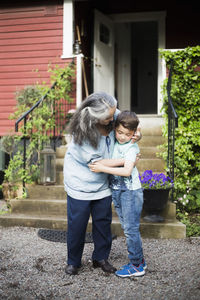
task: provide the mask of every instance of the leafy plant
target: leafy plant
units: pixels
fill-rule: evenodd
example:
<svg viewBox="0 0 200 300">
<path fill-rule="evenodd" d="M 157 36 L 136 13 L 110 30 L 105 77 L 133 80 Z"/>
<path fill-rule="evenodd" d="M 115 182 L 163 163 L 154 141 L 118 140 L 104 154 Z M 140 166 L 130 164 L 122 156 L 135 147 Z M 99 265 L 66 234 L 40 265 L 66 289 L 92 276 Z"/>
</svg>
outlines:
<svg viewBox="0 0 200 300">
<path fill-rule="evenodd" d="M 10 210 L 10 206 L 6 203 L 7 204 L 0 205 L 0 215 L 3 215 L 8 213 L 12 210 Z"/>
<path fill-rule="evenodd" d="M 189 237 L 193 236 L 199 237 L 200 235 L 200 215 L 198 214 L 192 214 L 190 215 L 186 212 L 181 212 L 179 209 L 177 213 L 177 218 L 183 223 L 186 225 L 186 236 Z"/>
<path fill-rule="evenodd" d="M 58 67 L 60 66 L 50 67 L 49 71 L 51 74 L 51 83 L 56 81 L 54 88 L 50 90 L 47 85 L 39 86 L 40 85 L 32 86 L 28 86 L 16 93 L 16 97 L 17 103 L 15 111 L 9 118 L 16 120 L 41 99 L 42 100 L 38 107 L 28 115 L 25 128 L 21 126 L 18 134 L 14 133 L 3 138 L 2 139 L 3 150 L 10 154 L 10 159 L 8 167 L 5 171 L 4 182 L 8 182 L 12 184 L 12 188 L 15 188 L 15 183 L 24 181 L 25 183 L 37 182 L 39 175 L 40 152 L 45 144 L 50 142 L 54 128 L 57 126 L 57 121 L 65 123 L 65 113 L 63 108 L 63 104 L 73 101 L 72 94 L 73 87 L 74 65 L 69 66 L 62 68 Z M 26 168 L 24 171 L 23 158 L 23 148 L 24 138 L 26 142 Z M 45 93 L 46 95 L 44 100 Z"/>
<path fill-rule="evenodd" d="M 167 189 L 172 188 L 173 184 L 173 181 L 169 178 L 171 177 L 167 176 L 163 173 L 153 173 L 153 171 L 151 170 L 145 170 L 140 177 L 140 180 L 143 188 L 146 189 Z"/>
<path fill-rule="evenodd" d="M 12 152 L 13 154 L 15 143 L 15 136 L 14 134 L 10 134 L 10 135 L 3 136 L 0 141 L 0 150 L 7 153 L 11 156 Z"/>
<path fill-rule="evenodd" d="M 165 59 L 168 69 L 172 59 L 173 61 L 173 67 L 171 93 L 172 101 L 178 116 L 178 127 L 175 132 L 175 171 L 174 185 L 175 197 L 178 208 L 187 211 L 194 211 L 199 209 L 200 205 L 200 194 L 199 190 L 200 180 L 200 128 L 199 124 L 200 116 L 200 46 L 188 47 L 186 49 L 173 52 L 166 50 L 160 50 L 161 56 Z M 163 134 L 167 137 L 167 115 L 168 103 L 166 89 L 167 80 L 164 81 L 163 88 L 163 94 L 164 102 L 163 109 L 166 120 Z M 163 158 L 166 159 L 167 155 L 167 144 L 165 144 L 164 149 Z"/>
</svg>

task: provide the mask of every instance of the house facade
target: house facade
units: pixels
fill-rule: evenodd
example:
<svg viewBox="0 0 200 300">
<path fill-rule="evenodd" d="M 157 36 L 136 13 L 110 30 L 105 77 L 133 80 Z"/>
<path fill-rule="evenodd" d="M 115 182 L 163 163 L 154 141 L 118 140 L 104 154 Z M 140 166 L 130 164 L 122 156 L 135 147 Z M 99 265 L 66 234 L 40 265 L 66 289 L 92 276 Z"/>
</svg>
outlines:
<svg viewBox="0 0 200 300">
<path fill-rule="evenodd" d="M 161 96 L 161 84 L 166 75 L 166 69 L 164 63 L 159 56 L 158 48 L 175 49 L 180 49 L 190 46 L 195 46 L 199 44 L 200 31 L 198 22 L 200 14 L 199 9 L 199 4 L 193 1 L 154 1 L 143 0 L 139 1 L 89 0 L 68 0 L 12 1 L 0 5 L 0 137 L 7 134 L 14 129 L 14 122 L 8 119 L 16 104 L 15 93 L 26 86 L 49 81 L 48 64 L 57 64 L 62 66 L 74 60 L 76 64 L 76 90 L 75 101 L 78 106 L 88 93 L 103 90 L 115 96 L 118 100 L 120 109 L 130 109 L 141 115 L 160 115 L 162 103 Z"/>
</svg>

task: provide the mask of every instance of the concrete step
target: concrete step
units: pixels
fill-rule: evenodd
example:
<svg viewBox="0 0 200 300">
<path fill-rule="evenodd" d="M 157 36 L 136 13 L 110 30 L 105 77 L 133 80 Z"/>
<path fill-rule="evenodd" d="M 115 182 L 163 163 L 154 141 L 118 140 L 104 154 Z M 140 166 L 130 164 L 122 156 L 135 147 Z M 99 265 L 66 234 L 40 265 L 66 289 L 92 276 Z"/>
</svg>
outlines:
<svg viewBox="0 0 200 300">
<path fill-rule="evenodd" d="M 59 229 L 66 230 L 67 228 L 67 222 L 66 217 L 59 217 L 48 215 L 43 216 L 33 215 L 13 213 L 10 214 L 6 213 L 8 214 L 0 215 L 0 226 L 7 227 L 18 226 L 29 227 L 40 228 Z"/>
<path fill-rule="evenodd" d="M 143 147 L 156 147 L 163 144 L 165 140 L 166 139 L 162 136 L 158 135 L 150 136 L 152 135 L 145 135 L 147 136 L 143 136 L 142 138 L 138 143 L 138 144 L 140 148 Z"/>
<path fill-rule="evenodd" d="M 142 219 L 144 218 L 141 218 L 140 227 L 140 231 L 142 238 L 155 238 L 159 239 L 164 238 L 171 238 L 175 239 L 184 238 L 186 237 L 186 226 L 180 222 L 175 219 L 176 220 L 170 220 L 166 219 L 164 222 L 154 223 L 147 222 Z M 124 234 L 120 224 L 117 218 L 113 218 L 112 223 L 112 234 L 119 236 L 123 236 Z M 91 229 L 89 226 L 89 231 L 91 231 Z"/>
<path fill-rule="evenodd" d="M 63 171 L 64 170 L 59 170 L 61 171 L 57 171 L 56 174 L 56 184 L 59 185 L 63 185 L 64 180 Z"/>
<path fill-rule="evenodd" d="M 66 200 L 28 199 L 14 199 L 10 201 L 12 213 L 6 213 L 0 216 L 0 226 L 20 226 L 29 227 L 44 228 L 66 230 L 67 226 Z M 176 220 L 176 208 L 175 204 L 168 201 L 168 202 L 165 208 L 159 215 L 165 217 L 165 221 L 161 223 L 156 223 L 148 222 L 143 219 L 146 215 L 145 211 L 142 212 L 141 225 L 141 232 L 143 237 L 154 238 L 184 238 L 186 234 L 186 230 L 185 226 Z M 118 236 L 123 235 L 123 232 L 117 216 L 112 204 L 113 217 L 112 226 L 112 230 L 113 234 L 117 234 Z M 88 231 L 91 232 L 91 219 L 88 225 Z"/>
<path fill-rule="evenodd" d="M 63 169 L 64 162 L 64 158 L 56 158 L 56 171 L 62 171 Z"/>
<path fill-rule="evenodd" d="M 44 216 L 40 217 L 31 215 L 17 214 L 6 214 L 0 216 L 0 226 L 6 227 L 17 226 L 52 229 L 67 230 L 67 222 L 66 218 L 62 217 L 50 216 Z M 176 220 L 166 220 L 161 223 L 153 223 L 145 222 L 142 218 L 140 228 L 142 237 L 145 238 L 186 238 L 186 226 Z M 113 217 L 112 224 L 111 229 L 112 227 L 112 233 L 118 236 L 123 236 L 124 234 L 118 219 L 119 218 Z M 92 229 L 92 224 L 90 219 L 87 230 L 90 233 Z"/>
<path fill-rule="evenodd" d="M 161 150 L 156 147 L 151 146 L 153 147 L 151 147 L 140 147 L 141 158 L 146 158 L 144 159 L 148 158 L 152 159 L 153 158 L 157 158 L 160 157 L 156 154 L 161 152 Z"/>
<path fill-rule="evenodd" d="M 44 199 L 46 200 L 38 199 L 12 199 L 11 201 L 10 199 L 10 204 L 12 213 L 20 213 L 24 214 L 42 216 L 49 215 L 53 216 L 66 217 L 67 209 L 67 201 L 65 200 L 50 200 Z"/>
<path fill-rule="evenodd" d="M 12 213 L 17 214 L 24 214 L 31 215 L 44 216 L 49 215 L 53 216 L 66 217 L 67 213 L 67 200 L 50 200 L 44 199 L 46 200 L 36 199 L 13 199 L 9 202 L 11 209 Z M 114 205 L 112 205 L 112 212 L 113 216 L 117 216 L 114 207 Z"/>
<path fill-rule="evenodd" d="M 163 172 L 165 165 L 164 161 L 163 160 L 158 158 L 152 159 L 143 159 L 142 158 L 138 161 L 137 165 L 137 168 L 140 173 L 144 172 L 146 170 L 150 170 L 150 169 L 154 172 Z"/>
<path fill-rule="evenodd" d="M 160 212 L 159 216 L 164 217 L 162 218 L 169 220 L 173 220 L 173 222 L 176 218 L 176 205 L 170 201 L 168 201 L 165 208 L 164 208 L 162 212 Z M 146 216 L 147 216 L 147 214 L 143 208 L 143 210 L 141 216 L 142 218 Z"/>
<path fill-rule="evenodd" d="M 177 220 L 171 221 L 173 220 L 167 220 L 167 218 L 164 222 L 154 223 L 145 222 L 143 219 L 141 222 L 140 228 L 141 236 L 144 238 L 155 238 L 160 239 L 164 238 L 169 239 L 175 239 L 186 238 L 186 226 Z"/>
<path fill-rule="evenodd" d="M 38 185 L 34 184 L 32 185 L 27 185 L 28 194 L 28 198 L 33 199 L 48 199 L 55 200 L 53 199 L 60 200 L 66 199 L 66 193 L 64 190 L 64 186 L 62 185 L 46 185 L 48 186 L 42 185 Z"/>
<path fill-rule="evenodd" d="M 67 211 L 67 200 L 50 200 L 44 199 L 46 200 L 36 199 L 13 199 L 9 202 L 11 209 L 12 213 L 17 214 L 22 214 L 33 215 L 42 216 L 49 215 L 53 216 L 66 217 Z M 176 208 L 175 204 L 169 201 L 168 202 L 165 208 L 165 209 L 159 214 L 165 218 L 170 219 L 175 219 L 176 217 Z M 112 206 L 112 214 L 116 217 L 117 215 L 113 203 Z M 142 216 L 144 217 L 146 214 L 144 210 L 143 209 Z"/>
<path fill-rule="evenodd" d="M 140 121 L 142 135 L 145 136 L 147 135 L 150 136 L 162 135 L 162 128 L 164 124 L 164 120 L 161 116 L 155 115 L 138 115 L 138 117 Z"/>
</svg>

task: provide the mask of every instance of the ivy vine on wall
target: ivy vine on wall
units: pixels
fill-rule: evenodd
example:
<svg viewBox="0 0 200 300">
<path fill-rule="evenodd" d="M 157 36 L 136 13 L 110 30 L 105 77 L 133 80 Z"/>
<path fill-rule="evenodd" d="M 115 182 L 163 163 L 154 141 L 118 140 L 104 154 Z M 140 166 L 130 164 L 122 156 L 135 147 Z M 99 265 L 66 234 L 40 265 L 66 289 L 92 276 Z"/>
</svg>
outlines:
<svg viewBox="0 0 200 300">
<path fill-rule="evenodd" d="M 173 52 L 168 50 L 160 50 L 161 57 L 165 59 L 167 67 L 169 68 L 170 62 L 173 59 L 173 67 L 171 93 L 172 101 L 178 116 L 178 127 L 175 132 L 175 177 L 174 181 L 175 193 L 175 200 L 179 209 L 191 211 L 197 211 L 200 206 L 200 46 L 188 47 L 184 49 Z M 163 109 L 164 115 L 166 119 L 165 126 L 162 133 L 167 137 L 167 114 L 168 104 L 166 87 L 167 83 L 167 78 L 163 84 L 162 88 L 164 101 Z M 163 158 L 166 159 L 167 155 L 167 143 L 164 146 Z"/>
</svg>

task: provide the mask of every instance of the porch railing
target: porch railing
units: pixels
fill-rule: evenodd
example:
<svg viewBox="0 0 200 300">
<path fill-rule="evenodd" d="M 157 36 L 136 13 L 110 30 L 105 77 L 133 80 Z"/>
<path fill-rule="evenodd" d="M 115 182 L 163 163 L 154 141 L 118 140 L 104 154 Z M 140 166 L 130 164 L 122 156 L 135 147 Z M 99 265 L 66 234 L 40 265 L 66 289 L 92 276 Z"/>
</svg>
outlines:
<svg viewBox="0 0 200 300">
<path fill-rule="evenodd" d="M 175 142 L 175 128 L 179 127 L 178 126 L 178 118 L 177 114 L 173 105 L 171 94 L 171 86 L 173 70 L 173 61 L 171 61 L 170 66 L 168 79 L 167 86 L 168 106 L 168 151 L 167 164 L 168 174 L 173 181 L 174 181 L 174 160 Z M 173 192 L 172 190 L 171 196 L 171 200 L 173 200 Z"/>
<path fill-rule="evenodd" d="M 54 102 L 53 109 L 53 114 L 55 118 L 55 125 L 52 130 L 50 132 L 53 143 L 54 150 L 55 150 L 58 140 L 62 135 L 66 125 L 66 121 L 67 115 L 70 109 L 73 107 L 74 103 L 68 103 L 67 101 L 63 101 L 59 104 L 60 108 L 60 114 L 62 114 L 62 117 L 59 116 L 58 111 L 56 111 L 56 107 Z M 58 83 L 59 82 L 55 81 L 47 92 L 28 110 L 15 122 L 15 131 L 18 132 L 20 123 L 23 122 L 23 130 L 24 134 L 23 141 L 23 166 L 24 172 L 26 169 L 26 156 L 27 140 L 28 140 L 26 136 L 27 131 L 26 131 L 28 119 L 29 115 L 43 103 L 53 89 L 55 89 Z M 23 187 L 25 190 L 25 181 L 23 178 Z M 65 72 L 62 74 L 62 78 L 64 76 Z M 75 64 L 73 60 L 71 64 Z"/>
</svg>

